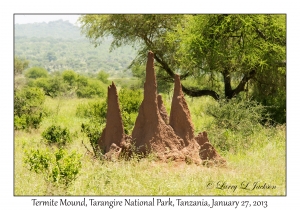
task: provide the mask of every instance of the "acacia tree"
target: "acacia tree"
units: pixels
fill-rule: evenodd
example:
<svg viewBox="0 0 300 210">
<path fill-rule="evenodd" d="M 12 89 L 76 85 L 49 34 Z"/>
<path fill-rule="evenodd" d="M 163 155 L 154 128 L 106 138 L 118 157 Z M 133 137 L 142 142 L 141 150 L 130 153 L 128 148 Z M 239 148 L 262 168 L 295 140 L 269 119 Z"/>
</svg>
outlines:
<svg viewBox="0 0 300 210">
<path fill-rule="evenodd" d="M 193 74 L 199 77 L 210 74 L 210 80 L 218 80 L 223 82 L 224 95 L 228 100 L 237 95 L 241 92 L 247 90 L 246 85 L 249 82 L 256 87 L 258 91 L 268 93 L 279 86 L 283 89 L 285 85 L 286 45 L 285 15 L 243 15 L 199 15 L 190 20 L 189 28 L 183 33 L 186 37 L 183 50 L 186 60 L 190 60 L 193 65 Z M 264 83 L 265 87 L 257 88 Z"/>
<path fill-rule="evenodd" d="M 223 91 L 213 85 L 205 89 L 182 86 L 183 91 L 189 96 L 210 96 L 218 100 L 222 94 L 225 98 L 230 99 L 246 89 L 246 84 L 250 82 L 260 92 L 264 92 L 259 85 L 264 84 L 271 90 L 278 88 L 278 84 L 285 84 L 285 48 L 286 42 L 285 15 L 279 15 L 85 15 L 80 18 L 82 32 L 97 46 L 101 43 L 101 38 L 109 35 L 113 37 L 111 49 L 126 44 L 134 44 L 138 49 L 138 55 L 132 64 L 144 61 L 147 50 L 152 50 L 159 68 L 167 73 L 169 79 L 173 80 L 175 72 L 181 74 L 181 79 L 192 77 L 200 78 L 209 75 L 209 81 L 216 81 L 222 84 Z"/>
</svg>

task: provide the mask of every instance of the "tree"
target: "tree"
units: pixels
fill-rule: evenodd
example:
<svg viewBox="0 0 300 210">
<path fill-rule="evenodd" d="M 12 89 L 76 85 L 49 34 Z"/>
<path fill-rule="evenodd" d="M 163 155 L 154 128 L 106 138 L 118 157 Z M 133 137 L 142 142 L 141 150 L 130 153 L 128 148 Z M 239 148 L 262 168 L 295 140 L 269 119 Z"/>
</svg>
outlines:
<svg viewBox="0 0 300 210">
<path fill-rule="evenodd" d="M 45 69 L 41 67 L 33 67 L 29 69 L 25 72 L 25 76 L 28 78 L 36 79 L 37 78 L 44 78 L 48 77 L 48 71 Z"/>
<path fill-rule="evenodd" d="M 190 70 L 194 76 L 200 77 L 204 75 L 209 75 L 211 81 L 223 81 L 224 95 L 228 100 L 237 95 L 241 92 L 247 90 L 247 83 L 249 82 L 258 88 L 258 84 L 267 84 L 268 89 L 276 89 L 279 85 L 285 87 L 285 77 L 286 43 L 285 15 L 198 15 L 192 19 L 184 34 L 188 38 L 184 39 L 184 48 L 182 48 L 185 56 L 193 65 Z M 259 88 L 260 93 L 267 88 Z"/>
<path fill-rule="evenodd" d="M 15 56 L 14 61 L 14 71 L 15 75 L 20 74 L 22 74 L 25 69 L 28 68 L 29 64 L 29 61 L 22 59 L 18 58 L 20 57 Z"/>
<path fill-rule="evenodd" d="M 175 73 L 179 73 L 182 80 L 188 77 L 201 78 L 206 77 L 212 84 L 205 89 L 182 86 L 183 91 L 189 96 L 210 96 L 218 100 L 221 95 L 228 99 L 236 96 L 241 92 L 247 90 L 247 84 L 251 84 L 263 92 L 257 84 L 266 83 L 272 90 L 279 85 L 275 82 L 279 80 L 282 85 L 285 81 L 285 49 L 286 45 L 285 26 L 285 15 L 85 15 L 80 17 L 82 31 L 96 46 L 102 43 L 100 39 L 108 35 L 113 37 L 111 49 L 127 44 L 132 44 L 138 47 L 138 55 L 131 65 L 145 61 L 146 52 L 152 49 L 160 71 L 164 70 L 169 77 L 159 78 L 168 81 L 172 81 Z M 215 88 L 215 83 L 221 83 L 219 90 Z"/>
<path fill-rule="evenodd" d="M 62 77 L 65 82 L 71 87 L 75 84 L 76 80 L 77 80 L 78 74 L 72 70 L 66 70 L 62 72 Z"/>
<path fill-rule="evenodd" d="M 102 70 L 98 72 L 97 75 L 97 79 L 98 79 L 104 83 L 108 83 L 108 80 L 109 74 Z"/>
</svg>

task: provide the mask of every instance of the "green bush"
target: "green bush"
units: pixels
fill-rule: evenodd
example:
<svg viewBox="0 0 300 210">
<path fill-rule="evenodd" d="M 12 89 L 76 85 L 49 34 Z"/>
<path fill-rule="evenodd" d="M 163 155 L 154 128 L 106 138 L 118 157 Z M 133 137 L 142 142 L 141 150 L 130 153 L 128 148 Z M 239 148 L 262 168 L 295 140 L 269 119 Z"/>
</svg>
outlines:
<svg viewBox="0 0 300 210">
<path fill-rule="evenodd" d="M 79 172 L 81 168 L 81 155 L 80 155 L 75 152 L 73 152 L 69 155 L 66 151 L 67 150 L 60 149 L 54 154 L 55 156 L 55 167 L 53 167 L 51 174 L 51 181 L 64 184 L 65 186 L 69 186 L 71 182 L 72 182 L 76 179 Z"/>
<path fill-rule="evenodd" d="M 97 75 L 97 79 L 98 79 L 104 83 L 107 84 L 108 82 L 108 80 L 109 74 L 102 70 L 100 71 L 99 71 Z"/>
<path fill-rule="evenodd" d="M 103 83 L 99 81 L 91 79 L 90 80 L 89 78 L 88 83 L 86 86 L 82 86 L 76 90 L 76 93 L 77 97 L 82 98 L 86 98 L 101 97 L 105 96 L 106 91 L 104 87 L 103 88 Z"/>
<path fill-rule="evenodd" d="M 104 123 L 106 119 L 107 106 L 107 102 L 106 101 L 100 102 L 96 101 L 92 101 L 87 104 L 79 104 L 76 110 L 76 116 L 80 117 L 91 118 L 89 119 L 95 118 L 100 123 Z"/>
<path fill-rule="evenodd" d="M 249 100 L 243 100 L 235 98 L 228 101 L 226 100 L 220 100 L 218 104 L 211 105 L 207 107 L 207 113 L 215 118 L 214 124 L 218 127 L 228 129 L 235 131 L 241 131 L 245 133 L 245 135 L 252 131 L 253 131 L 254 127 L 259 126 L 264 122 L 269 119 L 266 107 L 262 105 L 255 101 Z"/>
<path fill-rule="evenodd" d="M 120 104 L 120 106 L 121 110 L 126 112 L 129 113 L 138 112 L 139 110 L 140 105 L 143 99 L 143 93 L 141 89 L 134 90 L 123 88 L 119 91 L 118 95 Z"/>
<path fill-rule="evenodd" d="M 89 139 L 90 144 L 93 150 L 94 154 L 95 157 L 99 157 L 101 156 L 101 152 L 99 147 L 98 145 L 98 141 L 101 136 L 101 132 L 102 134 L 104 124 L 100 124 L 96 121 L 92 119 L 87 123 L 82 123 L 81 128 L 81 132 L 85 134 Z"/>
<path fill-rule="evenodd" d="M 26 156 L 24 160 L 25 164 L 28 164 L 30 168 L 29 169 L 30 171 L 34 171 L 36 173 L 41 173 L 50 169 L 51 161 L 51 153 L 48 151 L 36 150 L 32 150 L 28 153 L 26 150 L 25 154 Z"/>
<path fill-rule="evenodd" d="M 286 123 L 286 89 L 285 87 L 277 88 L 277 90 L 273 92 L 275 92 L 276 93 L 271 93 L 267 95 L 260 95 L 257 93 L 254 94 L 255 99 L 260 102 L 264 105 L 267 106 L 267 109 L 270 114 L 270 116 L 275 123 L 279 123 L 281 124 Z"/>
<path fill-rule="evenodd" d="M 62 77 L 64 81 L 65 82 L 70 86 L 76 85 L 75 84 L 77 80 L 78 74 L 76 73 L 72 70 L 66 70 L 62 72 Z"/>
<path fill-rule="evenodd" d="M 77 87 L 79 88 L 84 87 L 88 85 L 88 78 L 84 76 L 80 75 L 78 75 L 76 82 L 77 83 Z"/>
<path fill-rule="evenodd" d="M 67 143 L 71 142 L 71 138 L 69 129 L 67 128 L 62 128 L 61 126 L 53 125 L 49 127 L 42 133 L 42 137 L 46 140 L 46 142 L 50 144 L 55 143 L 59 145 L 64 145 Z"/>
<path fill-rule="evenodd" d="M 119 91 L 119 99 L 121 112 L 123 124 L 124 126 L 124 130 L 126 134 L 130 134 L 131 133 L 134 126 L 135 120 L 137 116 L 138 111 L 143 98 L 143 94 L 141 89 L 134 90 L 123 88 Z"/>
<path fill-rule="evenodd" d="M 39 88 L 33 87 L 28 87 L 21 90 L 15 90 L 14 99 L 14 128 L 17 129 L 21 129 L 38 128 L 40 124 L 45 113 L 43 108 L 43 104 L 45 100 L 45 96 L 43 91 Z"/>
<path fill-rule="evenodd" d="M 38 78 L 33 81 L 29 82 L 29 84 L 28 85 L 32 87 L 38 87 L 42 89 L 45 93 L 45 95 L 52 97 L 58 97 L 56 96 L 66 94 L 67 90 L 67 85 L 60 76 L 55 75 L 55 76 L 50 77 L 46 78 Z"/>
<path fill-rule="evenodd" d="M 28 165 L 30 171 L 33 171 L 38 174 L 43 174 L 45 179 L 50 182 L 57 184 L 61 184 L 67 187 L 76 179 L 81 168 L 82 167 L 81 162 L 81 156 L 75 152 L 68 154 L 65 149 L 60 149 L 52 153 L 48 150 L 41 150 L 32 150 L 29 152 L 26 151 L 25 154 L 24 163 Z"/>
<path fill-rule="evenodd" d="M 81 117 L 88 118 L 90 122 L 84 123 L 82 123 L 81 128 L 81 132 L 85 134 L 89 139 L 90 144 L 93 149 L 94 155 L 94 156 L 99 157 L 100 155 L 100 151 L 98 145 L 98 140 L 100 137 L 106 122 L 107 102 L 105 101 L 101 102 L 97 101 L 92 101 L 94 102 L 90 102 L 87 104 L 82 104 L 77 107 L 76 112 L 76 116 Z"/>
<path fill-rule="evenodd" d="M 39 78 L 48 77 L 48 71 L 45 69 L 41 67 L 33 67 L 31 68 L 27 70 L 26 69 L 25 75 L 27 78 L 31 78 L 34 79 Z"/>
<path fill-rule="evenodd" d="M 77 107 L 76 114 L 79 117 L 89 118 L 89 122 L 86 123 L 82 123 L 81 128 L 81 132 L 85 134 L 89 139 L 90 144 L 93 149 L 94 155 L 94 156 L 99 157 L 100 153 L 100 151 L 98 145 L 98 140 L 100 137 L 106 122 L 107 103 L 106 101 L 102 102 L 95 101 L 91 102 L 87 103 L 89 104 L 82 104 Z"/>
<path fill-rule="evenodd" d="M 137 117 L 138 113 L 130 113 L 129 115 L 129 113 L 125 111 L 121 111 L 122 119 L 124 128 L 124 132 L 129 135 L 131 134 L 135 124 L 135 121 Z"/>
<path fill-rule="evenodd" d="M 252 138 L 251 137 L 255 132 L 259 132 L 263 126 L 269 119 L 266 107 L 262 105 L 255 101 L 247 100 L 243 100 L 235 98 L 228 101 L 226 100 L 220 100 L 219 103 L 215 103 L 208 106 L 206 110 L 207 114 L 214 117 L 213 121 L 208 128 L 208 132 L 212 141 L 215 146 L 223 151 L 231 151 L 235 152 L 238 150 L 242 150 L 247 148 L 251 146 L 252 142 Z"/>
</svg>

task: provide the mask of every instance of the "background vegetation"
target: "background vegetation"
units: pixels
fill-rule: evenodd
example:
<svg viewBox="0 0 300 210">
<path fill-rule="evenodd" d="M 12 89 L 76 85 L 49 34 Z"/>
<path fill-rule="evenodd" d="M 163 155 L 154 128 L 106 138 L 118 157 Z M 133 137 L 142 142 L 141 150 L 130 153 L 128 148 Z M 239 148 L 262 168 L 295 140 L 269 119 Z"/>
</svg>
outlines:
<svg viewBox="0 0 300 210">
<path fill-rule="evenodd" d="M 129 44 L 135 44 L 138 48 L 138 55 L 130 66 L 138 66 L 146 61 L 146 51 L 150 50 L 154 52 L 154 58 L 156 62 L 158 71 L 158 79 L 167 82 L 172 82 L 175 73 L 181 74 L 181 80 L 190 79 L 194 80 L 193 86 L 184 82 L 182 88 L 184 93 L 193 97 L 210 96 L 217 100 L 221 98 L 231 99 L 242 94 L 247 93 L 256 100 L 267 106 L 273 106 L 269 109 L 275 122 L 284 123 L 285 113 L 286 65 L 286 15 L 271 15 L 267 14 L 261 15 L 234 14 L 208 15 L 151 15 L 84 15 L 80 17 L 81 30 L 91 42 L 97 46 L 101 46 L 101 39 L 109 34 L 114 39 L 110 47 L 115 48 Z M 139 68 L 134 67 L 137 74 Z"/>
<path fill-rule="evenodd" d="M 110 74 L 110 76 L 121 77 L 125 75 L 130 75 L 130 72 L 126 70 L 132 59 L 134 59 L 135 54 L 135 50 L 132 46 L 128 45 L 112 52 L 110 52 L 110 45 L 112 41 L 110 37 L 105 37 L 102 41 L 102 46 L 98 48 L 94 48 L 87 39 L 80 35 L 80 29 L 67 21 L 60 20 L 47 23 L 23 24 L 15 24 L 15 36 L 14 40 L 15 46 L 15 55 L 20 58 L 30 60 L 29 67 L 38 66 L 45 68 L 48 72 L 71 69 L 77 72 L 88 74 L 96 73 L 102 70 Z"/>
<path fill-rule="evenodd" d="M 194 41 L 201 42 L 205 34 L 197 33 L 192 38 L 190 34 L 200 26 L 204 27 L 206 17 L 215 24 L 214 20 L 218 20 L 218 16 L 145 16 L 133 15 L 129 18 L 137 18 L 135 23 L 139 24 L 146 20 L 153 27 L 151 32 L 155 37 L 152 44 L 145 47 L 131 27 L 136 25 L 128 25 L 125 31 L 134 32 L 126 35 L 129 40 L 123 40 L 121 33 L 120 43 L 114 34 L 109 38 L 110 42 L 102 41 L 100 48 L 91 48 L 87 41 L 78 35 L 79 28 L 62 21 L 38 24 L 16 25 L 14 74 L 14 122 L 15 138 L 14 191 L 15 195 L 286 195 L 286 146 L 285 103 L 286 99 L 285 84 L 285 67 L 271 69 L 264 63 L 264 71 L 256 74 L 273 74 L 268 78 L 259 77 L 270 83 L 248 82 L 247 91 L 243 90 L 233 97 L 226 97 L 224 70 L 205 65 L 208 60 L 202 64 L 206 71 L 195 71 L 200 65 L 196 61 L 184 70 L 179 68 L 187 57 L 177 57 L 184 52 L 179 43 L 167 41 L 176 35 L 183 40 L 184 46 L 193 46 L 191 50 L 198 50 Z M 125 133 L 131 134 L 143 95 L 143 83 L 145 75 L 144 57 L 149 46 L 159 53 L 158 44 L 164 44 L 166 54 L 159 54 L 156 59 L 158 83 L 158 90 L 162 95 L 167 111 L 170 112 L 173 88 L 172 79 L 166 70 L 169 65 L 171 71 L 182 74 L 187 101 L 195 128 L 195 134 L 207 130 L 209 139 L 218 151 L 229 162 L 226 168 L 220 168 L 181 164 L 173 162 L 165 163 L 157 162 L 151 154 L 146 158 L 140 159 L 138 155 L 129 160 L 120 160 L 109 162 L 103 159 L 96 143 L 105 125 L 107 102 L 107 86 L 113 81 L 117 86 Z M 108 49 L 110 45 L 117 47 L 126 44 L 113 52 L 123 52 L 124 67 L 132 62 L 126 74 L 121 73 L 122 78 L 116 77 L 123 68 L 116 68 L 115 64 L 119 62 L 117 54 L 110 54 L 111 60 L 107 61 L 106 53 L 95 54 L 97 66 L 91 67 L 92 60 L 85 59 L 88 51 L 99 50 L 105 45 Z M 240 189 L 234 190 L 207 189 L 207 183 L 212 181 L 215 185 L 218 181 L 238 185 L 244 181 L 264 183 L 277 187 L 273 189 L 245 190 Z M 230 22 L 243 20 L 251 26 L 249 17 L 237 17 L 220 18 L 229 22 L 211 30 L 210 34 L 226 36 L 226 27 L 233 27 Z M 230 82 L 231 86 L 236 88 L 246 74 L 230 71 Z M 196 92 L 202 90 L 215 91 L 220 96 L 217 100 L 209 94 L 201 97 L 189 96 L 188 91 Z M 279 57 L 278 61 L 283 61 L 284 43 L 276 48 L 275 44 L 267 46 L 275 49 L 273 58 Z M 154 33 L 158 22 L 174 28 L 165 35 L 165 30 Z M 121 21 L 120 16 L 95 16 L 100 21 Z M 214 58 L 224 63 L 229 60 L 221 55 L 209 57 L 210 52 L 202 60 Z M 134 44 L 139 53 L 134 61 L 135 51 L 127 44 Z M 280 21 L 274 22 L 273 29 L 279 29 Z M 179 31 L 181 24 L 185 24 L 187 31 Z M 263 32 L 268 33 L 273 28 L 267 25 Z M 90 16 L 83 16 L 82 21 L 89 21 Z M 76 65 L 81 60 L 86 60 L 84 65 Z M 282 31 L 278 31 L 282 34 L 276 38 L 283 40 Z M 265 20 L 264 17 L 257 17 L 257 21 Z M 62 58 L 65 65 L 58 65 Z M 277 85 L 272 85 L 274 80 L 278 81 Z M 257 54 L 257 58 L 262 59 L 261 54 Z M 124 53 L 129 48 L 131 53 Z M 110 22 L 104 22 L 108 27 Z M 100 65 L 110 65 L 107 68 Z M 197 21 L 204 21 L 202 25 Z M 232 61 L 232 65 L 238 61 Z"/>
</svg>

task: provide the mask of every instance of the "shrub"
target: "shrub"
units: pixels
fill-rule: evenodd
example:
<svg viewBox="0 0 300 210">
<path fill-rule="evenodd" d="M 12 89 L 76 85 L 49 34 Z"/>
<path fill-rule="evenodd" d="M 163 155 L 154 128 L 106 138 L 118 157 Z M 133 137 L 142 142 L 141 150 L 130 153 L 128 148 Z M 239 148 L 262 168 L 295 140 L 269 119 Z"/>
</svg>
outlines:
<svg viewBox="0 0 300 210">
<path fill-rule="evenodd" d="M 106 91 L 105 90 L 102 82 L 96 80 L 90 79 L 89 81 L 88 79 L 88 84 L 86 86 L 82 86 L 76 90 L 76 93 L 77 97 L 82 98 L 89 98 L 98 97 L 102 97 L 104 96 Z"/>
<path fill-rule="evenodd" d="M 56 75 L 57 76 L 55 76 L 48 78 L 37 78 L 36 80 L 29 82 L 29 84 L 28 85 L 32 87 L 38 87 L 42 89 L 46 93 L 44 94 L 53 98 L 66 92 L 67 90 L 67 84 L 65 83 L 64 82 L 61 77 Z"/>
<path fill-rule="evenodd" d="M 284 87 L 279 87 L 281 88 L 277 88 L 276 92 L 272 94 L 264 95 L 260 95 L 256 93 L 255 94 L 257 95 L 254 95 L 255 99 L 257 100 L 267 107 L 268 112 L 269 110 L 270 116 L 275 123 L 279 123 L 281 124 L 286 123 L 286 88 Z"/>
<path fill-rule="evenodd" d="M 90 144 L 93 150 L 94 154 L 95 157 L 99 157 L 101 156 L 101 152 L 99 147 L 98 145 L 98 141 L 101 135 L 103 128 L 103 123 L 102 125 L 97 122 L 93 120 L 91 120 L 87 123 L 82 123 L 81 128 L 81 132 L 85 134 L 89 139 Z"/>
<path fill-rule="evenodd" d="M 100 71 L 99 71 L 97 75 L 97 79 L 98 79 L 104 83 L 108 83 L 108 80 L 109 74 L 102 70 Z"/>
<path fill-rule="evenodd" d="M 32 87 L 28 87 L 21 90 L 17 90 L 15 91 L 14 100 L 14 128 L 17 129 L 21 129 L 38 128 L 41 122 L 44 115 L 43 104 L 45 100 L 45 96 L 43 91 L 39 88 Z"/>
<path fill-rule="evenodd" d="M 37 78 L 48 77 L 48 71 L 45 69 L 41 67 L 33 67 L 29 69 L 25 72 L 25 76 L 28 78 L 36 79 Z"/>
<path fill-rule="evenodd" d="M 67 143 L 71 142 L 70 132 L 69 129 L 60 127 L 61 126 L 53 125 L 49 127 L 42 133 L 42 137 L 46 140 L 46 142 L 50 144 L 55 143 L 57 143 L 60 147 L 60 145 L 64 145 Z"/>
<path fill-rule="evenodd" d="M 82 87 L 76 91 L 76 94 L 78 98 L 91 98 L 95 96 L 96 95 L 96 91 L 93 88 L 89 87 Z"/>
<path fill-rule="evenodd" d="M 66 82 L 69 86 L 73 86 L 76 82 L 78 76 L 77 73 L 76 73 L 72 70 L 66 70 L 62 72 L 62 77 L 65 83 Z"/>
<path fill-rule="evenodd" d="M 92 119 L 93 118 L 98 119 L 96 120 L 100 123 L 104 123 L 106 118 L 107 107 L 107 103 L 106 101 L 102 102 L 95 101 L 91 102 L 87 103 L 89 104 L 79 104 L 76 110 L 76 115 L 79 117 L 83 117 Z"/>
<path fill-rule="evenodd" d="M 30 168 L 29 169 L 30 171 L 34 171 L 36 173 L 41 173 L 50 169 L 51 161 L 51 155 L 49 151 L 35 150 L 31 150 L 30 153 L 26 152 L 25 153 L 26 156 L 24 162 L 29 165 Z"/>
<path fill-rule="evenodd" d="M 67 187 L 76 179 L 81 168 L 82 167 L 81 162 L 81 156 L 75 152 L 68 154 L 65 149 L 60 149 L 52 153 L 48 150 L 41 150 L 32 150 L 29 152 L 26 151 L 25 154 L 24 162 L 29 166 L 29 170 L 34 172 L 38 174 L 43 174 L 45 179 L 50 182 L 58 184 L 62 184 Z"/>
<path fill-rule="evenodd" d="M 141 89 L 135 90 L 128 89 L 124 88 L 122 88 L 118 93 L 120 105 L 121 110 L 127 112 L 128 114 L 139 111 L 139 108 L 143 98 L 143 94 Z"/>
<path fill-rule="evenodd" d="M 224 100 L 220 100 L 218 104 L 212 105 L 207 107 L 207 113 L 215 118 L 214 124 L 218 127 L 228 129 L 235 131 L 242 131 L 246 135 L 254 130 L 254 128 L 260 125 L 264 122 L 268 120 L 268 114 L 265 106 L 262 105 L 255 101 L 247 100 L 243 100 L 235 98 L 228 101 Z"/>
<path fill-rule="evenodd" d="M 143 98 L 143 95 L 141 90 L 140 89 L 136 90 L 126 89 L 124 88 L 119 91 L 119 99 L 121 112 L 123 124 L 124 126 L 124 130 L 126 134 L 130 134 L 134 126 L 135 120 L 137 116 L 138 111 Z"/>
<path fill-rule="evenodd" d="M 206 111 L 208 115 L 215 117 L 208 129 L 211 137 L 212 143 L 223 151 L 231 151 L 235 152 L 238 150 L 242 150 L 247 148 L 251 146 L 252 142 L 251 135 L 261 130 L 264 123 L 269 121 L 268 114 L 265 107 L 255 101 L 247 100 L 243 100 L 235 98 L 228 101 L 226 100 L 220 100 L 219 103 L 212 104 L 208 106 Z"/>
<path fill-rule="evenodd" d="M 132 131 L 134 127 L 135 121 L 137 117 L 137 114 L 139 113 L 130 113 L 130 114 L 125 111 L 121 111 L 122 120 L 124 128 L 124 132 L 129 135 Z"/>
<path fill-rule="evenodd" d="M 88 123 L 82 123 L 81 128 L 81 132 L 85 134 L 89 139 L 90 144 L 93 149 L 94 155 L 94 156 L 99 157 L 100 153 L 100 151 L 98 145 L 98 140 L 100 137 L 104 126 L 106 121 L 107 103 L 108 102 L 101 102 L 95 101 L 97 102 L 90 102 L 87 104 L 83 104 L 78 106 L 76 111 L 76 115 L 80 117 L 90 118 Z"/>
<path fill-rule="evenodd" d="M 69 155 L 66 151 L 67 150 L 60 149 L 54 154 L 55 156 L 55 164 L 51 172 L 51 180 L 52 182 L 61 183 L 67 186 L 76 179 L 80 169 L 81 169 L 81 155 L 80 155 L 75 152 L 73 152 Z"/>
<path fill-rule="evenodd" d="M 43 89 L 45 93 L 48 92 L 49 88 L 50 90 L 50 86 L 49 79 L 47 78 L 37 78 L 37 79 L 31 82 L 29 82 L 29 85 L 33 87 L 37 87 Z"/>
<path fill-rule="evenodd" d="M 78 89 L 79 88 L 84 87 L 88 85 L 88 78 L 84 76 L 80 75 L 79 74 L 76 80 Z"/>
</svg>

